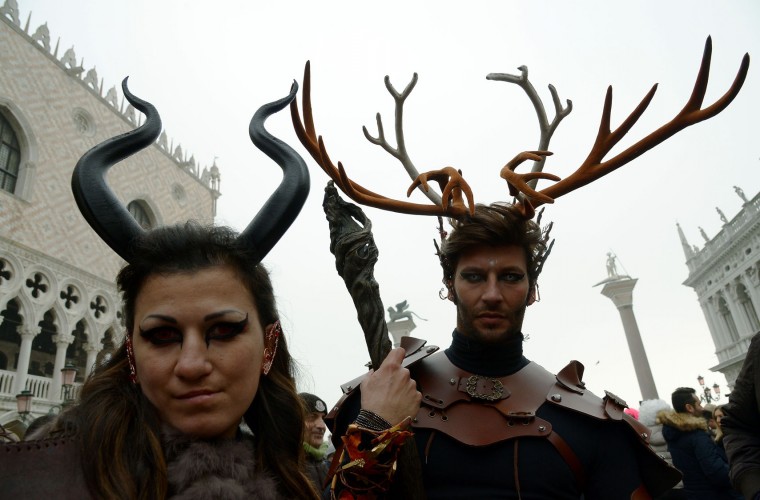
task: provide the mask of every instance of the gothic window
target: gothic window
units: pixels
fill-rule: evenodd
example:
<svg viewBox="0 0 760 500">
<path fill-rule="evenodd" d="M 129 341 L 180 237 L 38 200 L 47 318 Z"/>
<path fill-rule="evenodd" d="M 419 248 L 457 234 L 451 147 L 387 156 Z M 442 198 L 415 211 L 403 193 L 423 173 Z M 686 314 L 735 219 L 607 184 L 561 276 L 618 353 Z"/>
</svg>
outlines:
<svg viewBox="0 0 760 500">
<path fill-rule="evenodd" d="M 16 134 L 11 126 L 10 122 L 0 112 L 0 189 L 14 193 L 19 176 L 20 160 L 20 147 Z"/>
<path fill-rule="evenodd" d="M 129 212 L 140 225 L 143 228 L 147 230 L 152 228 L 154 224 L 153 218 L 150 214 L 150 210 L 144 202 L 139 200 L 134 200 L 126 206 Z"/>
</svg>

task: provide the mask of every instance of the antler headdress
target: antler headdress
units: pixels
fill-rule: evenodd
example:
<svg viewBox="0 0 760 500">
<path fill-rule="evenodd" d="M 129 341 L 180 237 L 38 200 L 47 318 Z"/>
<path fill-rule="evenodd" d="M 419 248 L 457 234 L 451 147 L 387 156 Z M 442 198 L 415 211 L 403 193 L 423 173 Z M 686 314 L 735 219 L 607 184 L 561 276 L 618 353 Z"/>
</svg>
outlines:
<svg viewBox="0 0 760 500">
<path fill-rule="evenodd" d="M 609 130 L 612 104 L 612 88 L 608 86 L 599 129 L 593 147 L 576 171 L 563 179 L 541 171 L 544 159 L 552 153 L 546 151 L 551 135 L 561 119 L 572 110 L 571 102 L 563 109 L 554 88 L 550 86 L 557 114 L 552 123 L 548 123 L 541 102 L 527 80 L 527 68 L 520 66 L 521 76 L 498 74 L 488 74 L 488 79 L 516 83 L 525 89 L 537 110 L 542 128 L 540 150 L 521 152 L 501 169 L 500 175 L 507 183 L 510 196 L 515 196 L 524 216 L 532 218 L 537 207 L 594 181 L 631 161 L 687 127 L 717 115 L 731 103 L 743 85 L 749 66 L 749 55 L 745 54 L 735 79 L 728 91 L 711 105 L 702 108 L 708 81 L 712 47 L 711 37 L 707 37 L 703 57 L 692 94 L 683 109 L 670 121 L 615 156 L 605 160 L 608 153 L 628 132 L 642 115 L 650 103 L 657 89 L 656 83 L 634 110 L 614 131 Z M 397 148 L 392 148 L 385 138 L 380 115 L 377 115 L 378 137 L 372 137 L 364 127 L 364 134 L 369 141 L 382 147 L 401 162 L 413 180 L 406 196 L 419 186 L 434 204 L 428 205 L 393 199 L 372 192 L 350 179 L 341 163 L 335 166 L 329 157 L 322 137 L 316 135 L 312 114 L 310 94 L 310 69 L 307 61 L 303 84 L 303 123 L 295 99 L 291 104 L 291 113 L 295 129 L 299 139 L 319 165 L 345 194 L 358 203 L 387 210 L 410 214 L 445 216 L 460 219 L 474 211 L 474 195 L 458 169 L 448 167 L 419 174 L 406 152 L 402 124 L 403 104 L 417 82 L 416 73 L 402 93 L 397 92 L 386 75 L 385 84 L 396 102 L 395 125 Z M 537 162 L 533 172 L 518 175 L 515 169 L 526 160 Z M 539 191 L 535 191 L 535 183 L 539 178 L 557 182 Z M 436 181 L 441 189 L 441 197 L 430 191 L 428 181 Z"/>
<path fill-rule="evenodd" d="M 129 92 L 126 77 L 122 84 L 125 96 L 132 105 L 146 115 L 146 122 L 137 129 L 107 140 L 93 148 L 82 156 L 75 167 L 72 178 L 72 191 L 82 214 L 95 231 L 116 253 L 129 262 L 132 257 L 131 242 L 144 231 L 106 184 L 105 175 L 108 169 L 116 163 L 147 147 L 157 139 L 161 131 L 161 119 L 155 107 L 150 103 L 140 99 Z M 240 243 L 252 249 L 253 260 L 260 262 L 278 241 L 296 218 L 308 196 L 310 181 L 308 170 L 302 158 L 290 147 L 267 132 L 263 124 L 267 118 L 287 106 L 296 96 L 298 85 L 294 82 L 288 96 L 259 108 L 250 122 L 249 134 L 253 143 L 283 169 L 283 180 L 251 222 L 237 238 Z"/>
</svg>

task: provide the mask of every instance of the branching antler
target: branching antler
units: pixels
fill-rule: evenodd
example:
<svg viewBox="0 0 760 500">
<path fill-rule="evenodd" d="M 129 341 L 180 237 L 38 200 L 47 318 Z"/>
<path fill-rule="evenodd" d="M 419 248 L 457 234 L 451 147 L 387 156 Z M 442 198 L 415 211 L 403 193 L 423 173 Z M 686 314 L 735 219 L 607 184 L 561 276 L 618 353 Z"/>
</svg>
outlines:
<svg viewBox="0 0 760 500">
<path fill-rule="evenodd" d="M 574 173 L 560 181 L 536 193 L 527 192 L 523 186 L 510 183 L 510 187 L 520 191 L 526 196 L 522 204 L 525 215 L 531 214 L 534 208 L 546 202 L 546 198 L 535 197 L 539 194 L 552 200 L 583 186 L 613 171 L 638 157 L 687 127 L 713 117 L 725 109 L 737 95 L 745 80 L 749 65 L 749 54 L 745 54 L 733 83 L 726 93 L 711 105 L 702 108 L 708 82 L 712 48 L 711 36 L 706 41 L 703 57 L 693 91 L 686 105 L 672 120 L 615 156 L 605 161 L 604 157 L 628 132 L 642 115 L 652 100 L 657 88 L 656 83 L 629 116 L 614 131 L 610 131 L 610 120 L 612 101 L 612 88 L 608 86 L 599 129 L 594 145 L 587 157 Z"/>
<path fill-rule="evenodd" d="M 541 151 L 548 151 L 550 141 L 553 134 L 561 121 L 572 112 L 572 101 L 568 99 L 566 102 L 567 106 L 563 107 L 556 90 L 554 86 L 550 84 L 548 86 L 554 104 L 555 112 L 555 116 L 551 123 L 549 123 L 544 105 L 536 90 L 532 84 L 528 79 L 528 67 L 523 65 L 517 68 L 522 72 L 519 76 L 505 73 L 491 73 L 486 76 L 486 80 L 501 81 L 515 84 L 519 86 L 524 90 L 534 107 L 539 121 L 540 135 L 539 143 L 537 149 Z M 536 172 L 542 171 L 546 159 L 542 157 L 538 159 L 534 159 L 534 164 L 531 171 Z M 536 188 L 537 178 L 527 184 L 532 188 Z"/>
<path fill-rule="evenodd" d="M 447 216 L 457 218 L 467 213 L 474 213 L 474 204 L 470 188 L 457 171 L 448 167 L 444 169 L 423 174 L 437 181 L 447 195 L 440 204 L 427 205 L 391 199 L 373 192 L 350 179 L 340 161 L 336 167 L 330 159 L 322 138 L 316 134 L 313 119 L 310 96 L 310 63 L 307 61 L 304 73 L 303 98 L 304 117 L 302 122 L 296 101 L 291 102 L 291 115 L 296 133 L 300 141 L 319 165 L 345 194 L 358 203 L 377 208 L 410 214 Z M 378 114 L 378 138 L 371 137 L 365 129 L 365 134 L 370 141 L 381 146 L 404 164 L 408 171 L 416 169 L 407 156 L 401 125 L 403 102 L 414 86 L 416 79 L 416 74 L 402 94 L 397 93 L 386 76 L 386 85 L 397 103 L 396 116 L 396 124 L 398 148 L 394 149 L 385 141 L 381 121 Z M 407 195 L 418 185 L 427 186 L 417 175 Z M 441 176 L 452 173 L 457 174 L 446 183 L 441 184 Z M 470 202 L 469 211 L 462 201 L 463 191 Z M 429 192 L 429 188 L 422 191 Z"/>
<path fill-rule="evenodd" d="M 378 131 L 378 136 L 374 137 L 370 135 L 366 127 L 362 127 L 363 132 L 368 141 L 383 148 L 387 152 L 400 161 L 409 175 L 415 182 L 408 190 L 407 196 L 410 196 L 414 188 L 420 183 L 415 180 L 419 177 L 419 173 L 410 158 L 407 151 L 403 131 L 403 106 L 405 101 L 417 83 L 418 78 L 418 74 L 414 73 L 412 79 L 401 94 L 391 84 L 389 76 L 385 77 L 384 81 L 387 89 L 395 101 L 395 127 L 397 148 L 392 148 L 385 138 L 380 112 L 376 114 L 376 119 Z M 423 191 L 430 200 L 438 206 L 442 205 L 441 197 L 437 193 L 430 191 L 425 183 L 423 183 L 424 187 Z M 442 192 L 444 187 L 441 186 Z"/>
<path fill-rule="evenodd" d="M 643 114 L 653 98 L 657 85 L 652 88 L 628 117 L 614 131 L 610 130 L 612 88 L 608 88 L 596 141 L 587 157 L 576 171 L 564 179 L 542 172 L 550 139 L 559 124 L 572 110 L 572 101 L 566 100 L 567 106 L 563 107 L 555 88 L 549 85 L 555 109 L 555 118 L 549 122 L 542 102 L 529 80 L 527 67 L 520 66 L 521 75 L 489 73 L 488 79 L 514 83 L 523 88 L 533 104 L 539 120 L 541 135 L 538 150 L 522 152 L 502 168 L 500 175 L 507 181 L 510 193 L 516 197 L 526 217 L 533 217 L 536 208 L 589 183 L 626 164 L 685 128 L 716 115 L 725 109 L 734 99 L 743 85 L 749 66 L 749 55 L 745 54 L 735 79 L 728 91 L 710 106 L 702 107 L 708 81 L 712 47 L 712 42 L 709 36 L 706 41 L 703 57 L 692 95 L 682 110 L 669 122 L 610 159 L 603 159 L 628 132 Z M 292 119 L 299 139 L 321 167 L 350 198 L 358 203 L 401 213 L 444 216 L 458 218 L 474 211 L 473 193 L 458 171 L 452 167 L 419 174 L 408 156 L 402 128 L 403 104 L 417 82 L 417 73 L 401 94 L 391 84 L 389 78 L 385 78 L 386 86 L 396 102 L 395 121 L 397 148 L 392 148 L 385 138 L 381 117 L 377 115 L 378 136 L 373 138 L 364 127 L 365 137 L 372 143 L 380 146 L 402 163 L 414 180 L 407 195 L 419 186 L 436 205 L 427 205 L 391 199 L 375 193 L 350 180 L 341 163 L 336 167 L 329 158 L 322 137 L 317 136 L 314 128 L 310 97 L 310 69 L 307 61 L 304 75 L 303 96 L 304 120 L 302 124 L 296 102 L 291 103 Z M 527 159 L 535 162 L 532 171 L 526 174 L 516 174 L 515 168 Z M 437 182 L 441 189 L 442 201 L 436 200 L 428 185 L 429 180 Z M 535 188 L 538 179 L 549 179 L 557 183 L 539 191 Z M 464 201 L 465 196 L 469 204 L 469 210 Z"/>
</svg>

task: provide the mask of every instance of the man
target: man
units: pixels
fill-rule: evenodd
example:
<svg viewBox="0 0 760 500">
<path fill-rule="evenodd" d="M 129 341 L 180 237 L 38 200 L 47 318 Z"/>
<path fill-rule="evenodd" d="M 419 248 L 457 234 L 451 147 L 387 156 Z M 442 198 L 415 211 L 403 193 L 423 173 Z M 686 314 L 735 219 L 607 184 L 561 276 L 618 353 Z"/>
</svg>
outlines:
<svg viewBox="0 0 760 500">
<path fill-rule="evenodd" d="M 693 388 L 682 387 L 675 390 L 672 395 L 672 404 L 674 411 L 659 413 L 659 419 L 663 426 L 662 432 L 667 444 L 674 466 L 682 472 L 684 491 L 689 499 L 702 500 L 740 499 L 744 498 L 731 488 L 728 475 L 729 471 L 728 464 L 725 456 L 709 435 L 707 422 L 703 416 L 703 409 Z"/>
<path fill-rule="evenodd" d="M 753 336 L 741 370 L 729 398 L 729 403 L 723 406 L 724 418 L 720 421 L 724 434 L 724 443 L 730 466 L 730 475 L 732 483 L 744 496 L 747 500 L 757 500 L 760 496 L 760 366 L 760 333 Z"/>
<path fill-rule="evenodd" d="M 357 404 L 349 399 L 345 411 L 338 414 L 336 424 L 340 429 L 356 416 L 355 425 L 376 432 L 374 443 L 388 444 L 392 440 L 382 431 L 410 416 L 421 465 L 421 475 L 426 498 L 483 498 L 610 499 L 647 498 L 676 484 L 680 475 L 652 452 L 646 444 L 648 429 L 623 413 L 625 404 L 609 392 L 603 401 L 586 390 L 581 378 L 583 367 L 574 361 L 556 376 L 525 358 L 522 352 L 524 311 L 537 299 L 537 278 L 547 254 L 547 236 L 536 222 L 525 218 L 514 205 L 495 204 L 488 206 L 478 205 L 471 219 L 457 223 L 439 251 L 448 298 L 456 307 L 457 321 L 450 347 L 403 369 L 400 352 L 393 350 L 376 372 L 370 372 L 361 384 L 361 412 L 356 417 Z M 335 484 L 360 485 L 364 473 L 372 478 L 363 484 L 375 482 L 374 471 L 360 471 L 350 467 Z M 363 446 L 350 449 L 344 461 L 364 459 L 368 441 Z M 413 390 L 415 381 L 421 392 Z"/>
<path fill-rule="evenodd" d="M 324 439 L 326 428 L 324 420 L 327 411 L 327 407 L 323 400 L 312 394 L 304 392 L 298 394 L 302 401 L 306 415 L 303 447 L 306 453 L 306 473 L 316 487 L 319 492 L 324 489 L 329 466 L 329 462 L 326 457 L 329 445 Z"/>
</svg>

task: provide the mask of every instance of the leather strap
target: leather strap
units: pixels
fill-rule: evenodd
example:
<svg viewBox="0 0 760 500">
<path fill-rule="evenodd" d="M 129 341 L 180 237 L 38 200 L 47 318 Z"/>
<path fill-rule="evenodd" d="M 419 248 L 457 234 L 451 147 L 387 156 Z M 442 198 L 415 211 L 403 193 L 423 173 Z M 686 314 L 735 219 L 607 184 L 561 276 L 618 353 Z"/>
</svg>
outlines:
<svg viewBox="0 0 760 500">
<path fill-rule="evenodd" d="M 68 500 L 91 498 L 85 483 L 77 445 L 73 438 L 60 438 L 16 443 L 5 443 L 0 445 L 0 497 L 36 500 L 49 500 L 53 498 Z"/>
<path fill-rule="evenodd" d="M 577 456 L 564 439 L 555 432 L 553 432 L 547 436 L 546 436 L 548 440 L 559 453 L 570 468 L 575 476 L 580 491 L 585 490 L 586 477 L 584 468 Z"/>
</svg>

